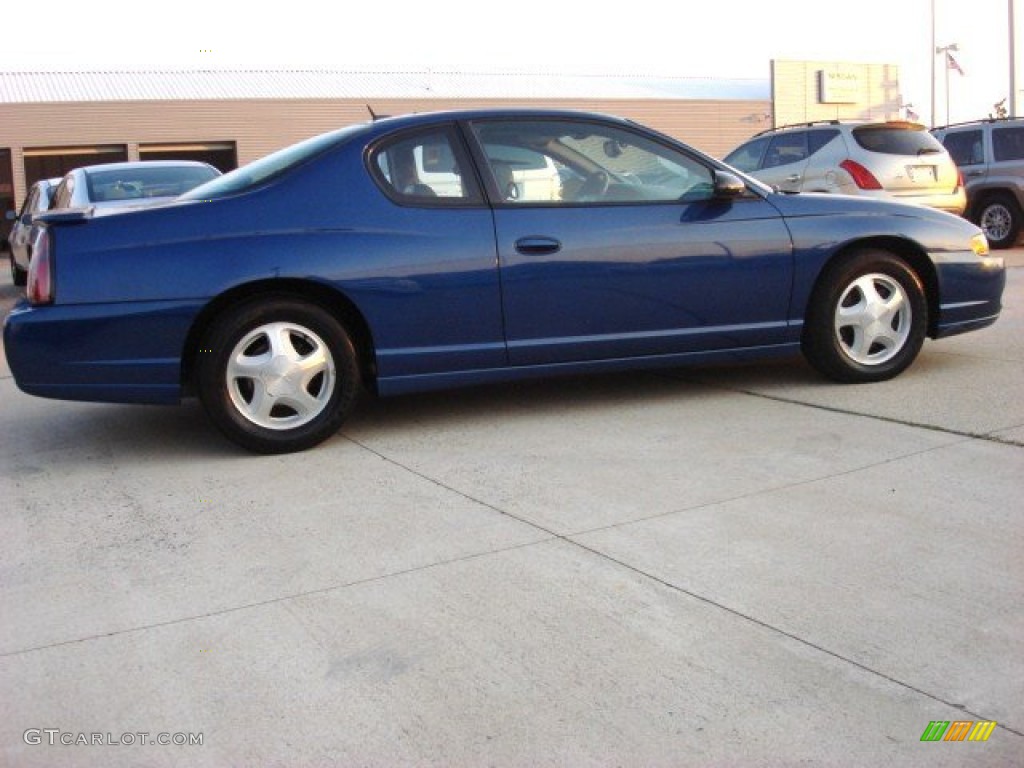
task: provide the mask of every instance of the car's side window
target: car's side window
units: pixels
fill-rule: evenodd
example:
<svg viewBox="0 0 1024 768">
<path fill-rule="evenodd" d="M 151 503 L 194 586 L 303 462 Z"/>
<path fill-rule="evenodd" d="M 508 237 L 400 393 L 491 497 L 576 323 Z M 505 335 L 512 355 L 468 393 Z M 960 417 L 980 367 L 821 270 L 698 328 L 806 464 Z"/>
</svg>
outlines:
<svg viewBox="0 0 1024 768">
<path fill-rule="evenodd" d="M 486 161 L 490 194 L 496 204 L 573 205 L 596 203 L 632 203 L 673 202 L 706 199 L 712 195 L 713 175 L 710 168 L 689 155 L 618 126 L 577 121 L 552 120 L 491 120 L 475 123 L 473 127 Z"/>
<path fill-rule="evenodd" d="M 979 164 L 983 162 L 983 138 L 981 130 L 970 130 L 950 133 L 944 137 L 943 144 L 956 164 L 960 166 Z"/>
<path fill-rule="evenodd" d="M 400 135 L 377 146 L 371 154 L 370 163 L 375 178 L 388 196 L 402 204 L 423 205 L 463 204 L 481 201 L 467 169 L 471 167 L 449 130 L 433 128 L 427 131 Z"/>
<path fill-rule="evenodd" d="M 743 172 L 752 172 L 758 170 L 766 148 L 771 138 L 766 136 L 751 141 L 743 145 L 725 157 L 724 162 Z"/>
<path fill-rule="evenodd" d="M 69 207 L 74 186 L 73 177 L 68 176 L 60 183 L 55 193 L 50 205 L 50 209 L 56 209 Z"/>
<path fill-rule="evenodd" d="M 997 128 L 992 130 L 993 152 L 995 161 L 1019 160 L 1024 158 L 1024 128 L 1012 127 L 1008 128 Z"/>
<path fill-rule="evenodd" d="M 773 137 L 766 154 L 763 166 L 765 169 L 801 161 L 808 157 L 807 131 L 797 131 L 779 134 Z"/>
<path fill-rule="evenodd" d="M 36 211 L 36 204 L 39 193 L 38 187 L 33 186 L 29 196 L 25 200 L 19 213 L 19 218 L 24 216 L 27 213 L 32 213 Z"/>
<path fill-rule="evenodd" d="M 838 129 L 828 128 L 830 129 L 819 129 L 808 132 L 808 144 L 809 156 L 813 155 L 841 134 Z"/>
</svg>

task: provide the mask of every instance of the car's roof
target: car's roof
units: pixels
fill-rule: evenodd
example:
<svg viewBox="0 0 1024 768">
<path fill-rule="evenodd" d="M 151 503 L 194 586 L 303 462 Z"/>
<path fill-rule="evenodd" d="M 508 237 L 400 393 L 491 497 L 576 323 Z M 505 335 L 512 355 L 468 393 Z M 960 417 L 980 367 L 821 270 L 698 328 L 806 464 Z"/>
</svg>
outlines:
<svg viewBox="0 0 1024 768">
<path fill-rule="evenodd" d="M 492 117 L 546 117 L 583 118 L 622 121 L 624 119 L 608 114 L 561 108 L 540 108 L 492 107 L 486 108 L 435 111 L 383 117 L 379 117 L 375 122 L 394 121 L 423 122 L 448 119 L 465 120 Z"/>
<path fill-rule="evenodd" d="M 392 130 L 406 126 L 411 127 L 442 122 L 494 119 L 553 119 L 609 121 L 627 125 L 632 123 L 624 118 L 612 115 L 579 110 L 546 108 L 525 108 L 503 107 L 437 111 L 380 117 L 363 124 L 359 127 L 369 132 Z"/>
<path fill-rule="evenodd" d="M 90 173 L 114 170 L 163 167 L 192 168 L 213 168 L 209 164 L 197 161 L 179 160 L 153 160 L 151 161 L 133 161 L 92 165 L 76 168 L 72 172 Z"/>
<path fill-rule="evenodd" d="M 363 123 L 353 124 L 320 134 L 324 138 L 335 136 L 340 140 L 358 137 L 372 140 L 378 137 L 398 130 L 458 121 L 477 121 L 491 119 L 545 119 L 586 120 L 616 123 L 624 127 L 639 125 L 623 117 L 602 113 L 571 109 L 541 108 L 491 107 L 487 108 L 420 112 L 399 115 L 377 116 Z M 311 136 L 308 140 L 314 140 L 317 136 Z"/>
<path fill-rule="evenodd" d="M 820 130 L 832 128 L 846 128 L 850 129 L 867 128 L 890 128 L 904 130 L 928 130 L 923 124 L 911 121 L 900 120 L 878 121 L 854 120 L 825 120 L 794 124 L 790 124 L 767 129 L 756 135 L 760 136 L 785 131 L 810 130 Z"/>
<path fill-rule="evenodd" d="M 625 128 L 642 128 L 648 132 L 653 130 L 620 116 L 596 112 L 559 108 L 538 108 L 492 107 L 469 109 L 436 111 L 381 117 L 361 124 L 348 126 L 328 133 L 351 138 L 359 137 L 372 139 L 398 130 L 458 121 L 482 121 L 492 119 L 529 119 L 583 121 L 593 121 L 617 124 Z"/>
<path fill-rule="evenodd" d="M 935 131 L 943 131 L 953 129 L 974 128 L 987 125 L 992 126 L 1024 122 L 1024 117 L 989 117 L 976 120 L 954 123 L 935 127 L 930 130 Z"/>
</svg>

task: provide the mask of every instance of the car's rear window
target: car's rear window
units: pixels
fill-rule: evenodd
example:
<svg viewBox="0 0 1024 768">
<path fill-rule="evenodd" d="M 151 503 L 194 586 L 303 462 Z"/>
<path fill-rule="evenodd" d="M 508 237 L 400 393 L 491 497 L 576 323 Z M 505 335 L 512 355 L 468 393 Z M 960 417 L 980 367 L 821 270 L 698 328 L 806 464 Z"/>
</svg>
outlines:
<svg viewBox="0 0 1024 768">
<path fill-rule="evenodd" d="M 218 171 L 212 167 L 200 166 L 177 166 L 145 165 L 122 166 L 115 170 L 89 172 L 86 176 L 90 202 L 98 203 L 159 197 L 176 197 L 218 176 Z"/>
<path fill-rule="evenodd" d="M 200 186 L 181 196 L 180 200 L 206 200 L 231 196 L 260 186 L 338 144 L 348 135 L 362 128 L 362 125 L 354 125 L 337 131 L 316 136 L 299 143 L 284 148 Z"/>
<path fill-rule="evenodd" d="M 853 136 L 858 145 L 866 150 L 880 153 L 912 156 L 926 154 L 943 153 L 944 149 L 937 139 L 924 128 L 880 125 L 869 125 L 852 129 Z"/>
</svg>

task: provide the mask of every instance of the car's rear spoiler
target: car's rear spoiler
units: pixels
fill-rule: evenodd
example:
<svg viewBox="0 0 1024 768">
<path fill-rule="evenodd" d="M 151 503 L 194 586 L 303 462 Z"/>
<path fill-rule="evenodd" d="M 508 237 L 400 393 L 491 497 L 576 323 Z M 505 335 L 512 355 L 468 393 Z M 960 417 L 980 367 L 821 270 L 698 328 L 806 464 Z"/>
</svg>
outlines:
<svg viewBox="0 0 1024 768">
<path fill-rule="evenodd" d="M 33 218 L 33 222 L 39 221 L 46 223 L 80 223 L 88 220 L 92 218 L 95 210 L 94 206 L 60 209 L 47 211 L 36 214 Z"/>
</svg>

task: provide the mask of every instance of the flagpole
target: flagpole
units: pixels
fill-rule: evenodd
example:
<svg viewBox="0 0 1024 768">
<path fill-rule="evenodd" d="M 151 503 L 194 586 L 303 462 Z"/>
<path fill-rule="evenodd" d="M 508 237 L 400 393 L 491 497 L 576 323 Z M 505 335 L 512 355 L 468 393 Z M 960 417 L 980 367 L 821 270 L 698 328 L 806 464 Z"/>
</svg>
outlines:
<svg viewBox="0 0 1024 768">
<path fill-rule="evenodd" d="M 1017 117 L 1016 103 L 1017 105 L 1016 80 L 1015 26 L 1014 13 L 1015 0 L 1008 0 L 1009 55 L 1010 62 L 1009 73 L 1009 117 Z"/>
<path fill-rule="evenodd" d="M 936 36 L 935 0 L 931 0 L 931 47 L 933 52 L 931 58 L 931 88 L 930 92 L 931 102 L 930 115 L 931 127 L 935 127 L 936 121 L 935 73 L 935 61 L 937 53 Z"/>
<path fill-rule="evenodd" d="M 951 52 L 959 50 L 957 42 L 944 46 L 939 46 L 935 47 L 935 55 L 942 55 L 943 59 L 945 74 L 946 125 L 950 125 L 950 101 L 949 78 L 949 71 L 954 65 L 954 61 Z M 959 72 L 963 74 L 958 65 L 955 65 Z"/>
</svg>

